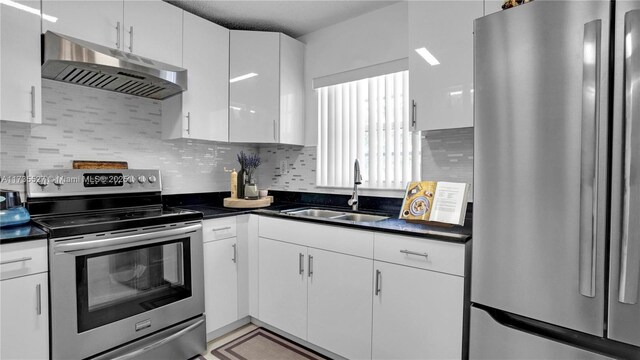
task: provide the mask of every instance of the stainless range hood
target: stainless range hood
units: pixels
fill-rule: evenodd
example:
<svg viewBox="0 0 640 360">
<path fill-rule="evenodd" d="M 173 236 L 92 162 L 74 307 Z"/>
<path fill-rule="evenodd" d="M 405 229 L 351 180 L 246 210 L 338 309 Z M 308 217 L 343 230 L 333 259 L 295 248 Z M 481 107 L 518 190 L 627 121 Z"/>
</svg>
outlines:
<svg viewBox="0 0 640 360">
<path fill-rule="evenodd" d="M 162 100 L 187 90 L 187 70 L 181 68 L 103 46 L 56 33 L 48 31 L 43 36 L 42 65 L 42 77 L 65 82 L 144 97 Z"/>
</svg>

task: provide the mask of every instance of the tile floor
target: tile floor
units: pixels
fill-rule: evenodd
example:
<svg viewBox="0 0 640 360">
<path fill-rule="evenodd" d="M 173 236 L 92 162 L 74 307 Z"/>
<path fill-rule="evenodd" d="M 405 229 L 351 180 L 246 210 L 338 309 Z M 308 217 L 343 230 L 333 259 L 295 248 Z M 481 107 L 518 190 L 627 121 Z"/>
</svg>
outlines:
<svg viewBox="0 0 640 360">
<path fill-rule="evenodd" d="M 211 354 L 212 350 L 224 344 L 234 340 L 256 329 L 258 327 L 250 323 L 227 334 L 218 338 L 214 339 L 207 343 L 207 349 L 205 353 L 201 354 L 205 359 L 210 360 L 219 360 L 218 358 Z"/>
</svg>

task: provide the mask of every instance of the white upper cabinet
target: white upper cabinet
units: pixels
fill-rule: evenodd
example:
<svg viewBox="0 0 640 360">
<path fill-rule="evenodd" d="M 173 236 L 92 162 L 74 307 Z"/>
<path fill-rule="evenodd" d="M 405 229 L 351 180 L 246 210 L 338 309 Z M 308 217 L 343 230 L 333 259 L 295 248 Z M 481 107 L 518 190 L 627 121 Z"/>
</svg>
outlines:
<svg viewBox="0 0 640 360">
<path fill-rule="evenodd" d="M 178 66 L 182 63 L 182 15 L 183 11 L 179 8 L 159 0 L 147 1 L 124 0 L 124 46 L 122 50 L 165 63 Z"/>
<path fill-rule="evenodd" d="M 108 47 L 123 50 L 123 5 L 122 1 L 61 1 L 43 0 L 42 5 L 43 13 L 57 18 L 57 22 L 52 22 L 45 19 L 42 22 L 42 31 L 45 32 L 49 30 L 55 32 Z"/>
<path fill-rule="evenodd" d="M 6 120 L 38 124 L 42 122 L 41 113 L 41 75 L 40 52 L 40 16 L 16 8 L 2 3 L 0 7 L 0 97 L 0 120 Z M 20 4 L 27 6 L 40 12 L 40 1 L 16 1 Z"/>
<path fill-rule="evenodd" d="M 168 3 L 158 0 L 95 1 L 43 0 L 43 13 L 59 18 L 55 23 L 42 20 L 42 32 L 49 30 L 108 47 L 118 49 L 179 67 L 182 62 L 182 10 Z"/>
<path fill-rule="evenodd" d="M 473 126 L 473 23 L 475 19 L 483 16 L 483 2 L 477 1 L 410 1 L 408 5 L 409 33 L 409 46 L 410 104 L 413 108 L 412 119 L 413 130 L 430 130 L 468 127 Z"/>
<path fill-rule="evenodd" d="M 229 30 L 185 11 L 183 20 L 182 67 L 188 70 L 188 90 L 180 95 L 163 102 L 163 139 L 184 138 L 228 142 L 229 102 Z"/>
<path fill-rule="evenodd" d="M 304 44 L 281 33 L 246 31 L 231 31 L 230 35 L 229 136 L 231 142 L 266 143 L 281 143 L 302 145 L 304 141 L 303 113 L 304 109 L 303 72 Z"/>
</svg>

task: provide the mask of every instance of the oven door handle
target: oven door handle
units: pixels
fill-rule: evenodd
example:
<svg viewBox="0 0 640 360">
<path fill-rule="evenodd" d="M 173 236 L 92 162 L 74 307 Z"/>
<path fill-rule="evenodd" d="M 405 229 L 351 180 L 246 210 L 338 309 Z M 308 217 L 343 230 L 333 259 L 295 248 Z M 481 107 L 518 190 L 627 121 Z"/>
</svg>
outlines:
<svg viewBox="0 0 640 360">
<path fill-rule="evenodd" d="M 54 245 L 54 253 L 66 253 L 86 250 L 90 250 L 114 246 L 126 244 L 129 245 L 150 240 L 157 242 L 164 241 L 168 238 L 200 230 L 202 227 L 201 223 L 174 229 L 158 231 L 149 233 L 137 234 L 113 238 L 86 240 L 82 240 L 68 241 Z"/>
<path fill-rule="evenodd" d="M 126 360 L 133 359 L 141 355 L 161 346 L 178 338 L 190 332 L 200 326 L 200 325 L 206 320 L 202 319 L 189 326 L 167 337 L 152 343 L 134 351 L 112 359 L 113 360 Z"/>
</svg>

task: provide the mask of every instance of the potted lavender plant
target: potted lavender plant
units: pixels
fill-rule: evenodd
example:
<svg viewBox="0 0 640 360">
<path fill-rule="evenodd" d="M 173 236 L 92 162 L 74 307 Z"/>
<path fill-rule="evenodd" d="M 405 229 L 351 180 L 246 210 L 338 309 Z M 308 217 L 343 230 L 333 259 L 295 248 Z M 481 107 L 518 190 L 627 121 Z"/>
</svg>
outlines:
<svg viewBox="0 0 640 360">
<path fill-rule="evenodd" d="M 254 172 L 261 163 L 262 162 L 258 154 L 247 154 L 242 150 L 237 156 L 241 169 L 238 175 L 238 198 L 259 199 L 256 183 L 255 185 Z"/>
</svg>

